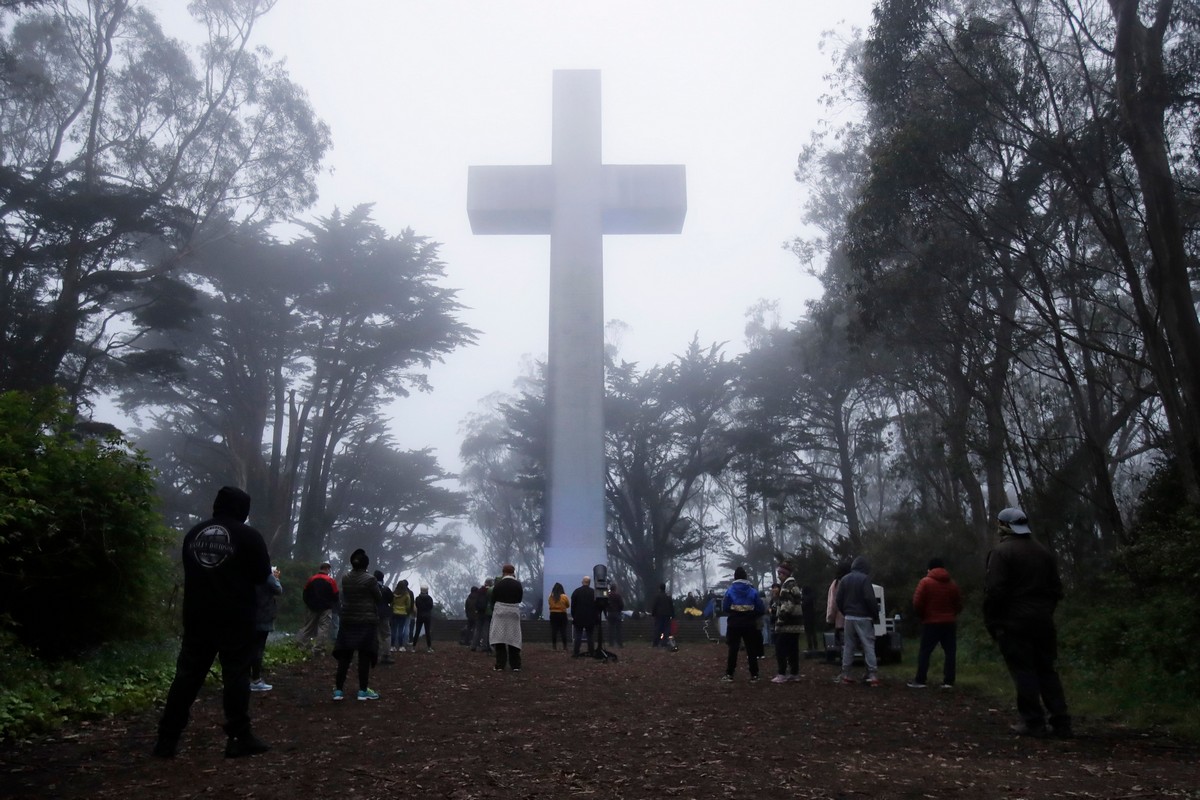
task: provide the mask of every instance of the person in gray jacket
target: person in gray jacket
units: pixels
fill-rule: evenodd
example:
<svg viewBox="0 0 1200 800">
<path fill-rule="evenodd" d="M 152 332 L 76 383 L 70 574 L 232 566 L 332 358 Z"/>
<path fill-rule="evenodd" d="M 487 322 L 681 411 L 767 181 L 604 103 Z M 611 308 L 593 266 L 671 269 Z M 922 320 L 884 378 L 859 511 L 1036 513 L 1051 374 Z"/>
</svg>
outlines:
<svg viewBox="0 0 1200 800">
<path fill-rule="evenodd" d="M 842 684 L 856 684 L 850 673 L 856 647 L 861 649 L 867 670 L 864 682 L 873 688 L 880 685 L 877 673 L 874 627 L 879 621 L 879 609 L 869 571 L 869 563 L 865 557 L 859 556 L 851 563 L 851 571 L 839 581 L 836 596 L 836 607 L 845 618 L 845 630 L 842 659 L 842 668 L 838 680 Z"/>
<path fill-rule="evenodd" d="M 262 679 L 262 669 L 265 647 L 277 615 L 277 598 L 283 591 L 278 567 L 272 566 L 270 574 L 265 582 L 256 586 L 256 650 L 250 673 L 250 691 L 255 692 L 269 691 L 274 687 Z"/>
</svg>

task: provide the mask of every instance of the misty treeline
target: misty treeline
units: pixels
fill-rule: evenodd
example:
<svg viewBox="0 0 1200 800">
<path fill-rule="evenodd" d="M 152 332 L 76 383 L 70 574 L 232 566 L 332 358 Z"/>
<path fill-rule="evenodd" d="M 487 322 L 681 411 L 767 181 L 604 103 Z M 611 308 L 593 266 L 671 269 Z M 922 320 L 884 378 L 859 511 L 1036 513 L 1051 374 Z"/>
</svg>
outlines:
<svg viewBox="0 0 1200 800">
<path fill-rule="evenodd" d="M 822 282 L 823 295 L 791 326 L 769 325 L 759 312 L 747 353 L 729 362 L 695 344 L 665 368 L 612 363 L 608 371 L 609 546 L 617 570 L 642 598 L 656 582 L 699 568 L 711 548 L 725 567 L 744 561 L 764 575 L 775 551 L 796 555 L 817 586 L 835 559 L 866 552 L 877 562 L 876 578 L 905 597 L 931 555 L 943 555 L 969 586 L 977 583 L 999 509 L 1018 503 L 1029 513 L 1036 533 L 1054 549 L 1073 588 L 1138 607 L 1104 634 L 1116 650 L 1130 628 L 1160 625 L 1171 633 L 1141 645 L 1196 675 L 1197 605 L 1194 584 L 1200 573 L 1195 517 L 1200 488 L 1200 332 L 1195 305 L 1200 77 L 1200 11 L 1196 2 L 970 0 L 881 0 L 868 33 L 838 50 L 827 102 L 830 119 L 800 154 L 796 178 L 807 189 L 806 228 L 792 249 Z M 534 391 L 497 406 L 506 426 L 479 425 L 463 452 L 473 470 L 511 476 L 475 493 L 477 524 L 501 542 L 519 528 L 536 530 L 521 487 L 536 491 L 541 444 L 524 420 L 537 405 Z"/>
<path fill-rule="evenodd" d="M 430 522 L 463 513 L 464 498 L 438 485 L 446 476 L 429 449 L 400 450 L 388 433 L 384 404 L 426 387 L 425 373 L 432 363 L 473 340 L 474 333 L 457 319 L 455 292 L 440 285 L 443 272 L 437 244 L 409 230 L 388 233 L 373 221 L 369 203 L 320 218 L 300 217 L 317 199 L 316 180 L 331 144 L 331 134 L 274 54 L 253 44 L 255 28 L 274 0 L 201 0 L 188 5 L 201 40 L 192 44 L 167 36 L 151 12 L 129 0 L 48 0 L 4 3 L 0 10 L 0 380 L 8 426 L 29 428 L 27 437 L 9 436 L 0 468 L 0 560 L 7 564 L 2 618 L 26 637 L 34 633 L 11 613 L 20 598 L 44 593 L 44 581 L 98 580 L 159 586 L 149 575 L 164 565 L 130 553 L 131 537 L 160 554 L 164 529 L 146 522 L 157 517 L 178 531 L 210 507 L 215 488 L 228 482 L 244 486 L 254 498 L 254 523 L 264 531 L 274 557 L 318 562 L 336 550 L 362 546 L 391 571 L 459 542 L 454 530 L 433 531 Z M 69 510 L 77 472 L 65 455 L 72 442 L 138 484 L 134 494 L 113 479 L 93 487 Z M 87 420 L 101 400 L 118 403 L 139 426 L 125 434 L 152 459 L 148 464 L 116 430 L 99 422 L 65 425 L 68 418 Z M 105 527 L 126 506 L 123 519 L 137 524 L 117 541 Z M 129 625 L 100 625 L 79 640 L 95 640 Z M 286 242 L 271 234 L 285 221 L 293 232 Z M 153 491 L 141 482 L 155 474 Z"/>
</svg>

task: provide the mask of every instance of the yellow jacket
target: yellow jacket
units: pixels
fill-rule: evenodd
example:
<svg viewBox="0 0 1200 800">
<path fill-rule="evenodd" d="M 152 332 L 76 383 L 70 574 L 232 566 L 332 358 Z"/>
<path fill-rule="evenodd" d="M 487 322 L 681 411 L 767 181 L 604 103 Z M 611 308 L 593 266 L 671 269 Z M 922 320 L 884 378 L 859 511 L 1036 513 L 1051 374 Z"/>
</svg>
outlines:
<svg viewBox="0 0 1200 800">
<path fill-rule="evenodd" d="M 564 593 L 556 600 L 552 593 L 548 599 L 548 608 L 550 613 L 559 612 L 566 612 L 569 607 L 570 603 L 568 595 Z"/>
</svg>

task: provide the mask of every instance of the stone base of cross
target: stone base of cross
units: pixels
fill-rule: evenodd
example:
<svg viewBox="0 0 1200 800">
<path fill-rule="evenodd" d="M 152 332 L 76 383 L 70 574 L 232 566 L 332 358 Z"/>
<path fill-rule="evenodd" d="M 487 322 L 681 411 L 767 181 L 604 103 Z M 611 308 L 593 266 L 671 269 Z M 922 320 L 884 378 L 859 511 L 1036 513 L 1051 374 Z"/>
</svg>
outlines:
<svg viewBox="0 0 1200 800">
<path fill-rule="evenodd" d="M 599 562 L 607 565 L 604 487 L 603 235 L 610 234 L 680 233 L 686 212 L 685 168 L 681 165 L 604 165 L 601 158 L 600 73 L 591 69 L 554 72 L 552 164 L 531 166 L 471 166 L 468 177 L 468 212 L 474 234 L 538 234 L 551 236 L 549 349 L 547 399 L 549 417 L 545 556 L 543 598 L 558 581 L 569 595 Z"/>
</svg>

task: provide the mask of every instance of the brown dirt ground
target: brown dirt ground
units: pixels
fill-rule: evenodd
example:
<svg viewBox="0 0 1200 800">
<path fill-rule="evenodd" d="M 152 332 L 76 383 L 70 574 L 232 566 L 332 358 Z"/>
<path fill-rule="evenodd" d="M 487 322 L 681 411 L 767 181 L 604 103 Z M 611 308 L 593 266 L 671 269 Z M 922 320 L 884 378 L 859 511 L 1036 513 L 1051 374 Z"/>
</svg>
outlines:
<svg viewBox="0 0 1200 800">
<path fill-rule="evenodd" d="M 734 684 L 721 684 L 725 646 L 687 643 L 675 654 L 641 644 L 618 650 L 618 663 L 573 658 L 542 643 L 527 643 L 522 672 L 493 673 L 491 657 L 441 642 L 434 654 L 397 654 L 398 664 L 380 667 L 372 678 L 380 701 L 332 703 L 333 661 L 321 658 L 270 676 L 274 691 L 251 696 L 255 730 L 274 747 L 253 759 L 224 760 L 219 691 L 207 687 L 197 702 L 178 757 L 168 762 L 150 757 L 156 714 L 149 713 L 94 722 L 0 752 L 0 798 L 391 798 L 406 795 L 446 798 L 694 798 L 770 796 L 801 798 L 1137 798 L 1200 797 L 1200 748 L 1087 720 L 1077 720 L 1077 739 L 1023 740 L 1006 732 L 1013 714 L 963 690 L 909 690 L 902 684 L 909 667 L 889 675 L 882 688 L 834 685 L 834 667 L 815 661 L 804 661 L 801 682 L 773 685 L 770 650 L 761 683 L 751 684 L 742 658 Z"/>
</svg>

